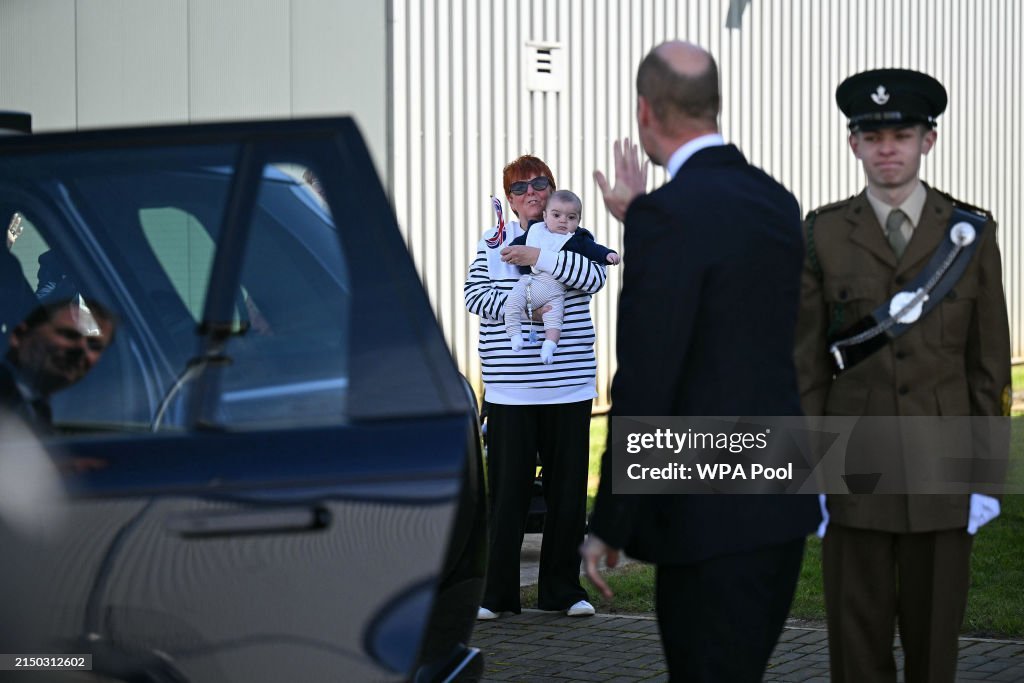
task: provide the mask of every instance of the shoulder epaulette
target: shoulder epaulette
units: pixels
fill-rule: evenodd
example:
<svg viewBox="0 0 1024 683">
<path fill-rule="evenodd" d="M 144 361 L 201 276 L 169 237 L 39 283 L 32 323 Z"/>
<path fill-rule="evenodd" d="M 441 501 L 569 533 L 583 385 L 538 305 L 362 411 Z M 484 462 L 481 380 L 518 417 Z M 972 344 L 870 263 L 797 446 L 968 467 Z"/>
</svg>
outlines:
<svg viewBox="0 0 1024 683">
<path fill-rule="evenodd" d="M 850 196 L 849 198 L 821 206 L 809 212 L 804 221 L 814 218 L 823 213 L 843 208 L 849 204 L 856 196 Z"/>
<path fill-rule="evenodd" d="M 929 188 L 936 192 L 939 195 L 949 201 L 956 206 L 963 209 L 986 216 L 989 220 L 993 220 L 993 216 L 989 211 L 983 208 L 975 206 L 958 199 L 947 193 L 933 188 Z"/>
<path fill-rule="evenodd" d="M 806 257 L 812 270 L 820 282 L 823 280 L 823 271 L 818 258 L 814 235 L 815 223 L 820 214 L 846 207 L 845 206 L 855 198 L 851 196 L 852 197 L 819 207 L 811 211 L 805 219 L 805 239 Z"/>
</svg>

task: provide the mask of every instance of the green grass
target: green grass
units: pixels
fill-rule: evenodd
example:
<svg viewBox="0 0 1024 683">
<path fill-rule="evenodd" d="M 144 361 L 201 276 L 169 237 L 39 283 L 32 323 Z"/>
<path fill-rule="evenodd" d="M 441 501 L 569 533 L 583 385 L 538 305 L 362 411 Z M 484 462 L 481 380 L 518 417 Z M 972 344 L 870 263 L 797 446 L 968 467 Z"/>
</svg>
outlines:
<svg viewBox="0 0 1024 683">
<path fill-rule="evenodd" d="M 1012 392 L 1018 396 L 1024 394 L 1024 364 L 1012 366 L 1011 372 Z M 1024 415 L 1024 411 L 1016 410 L 1013 415 Z"/>
<path fill-rule="evenodd" d="M 1004 496 L 1001 516 L 982 529 L 976 537 L 972 557 L 972 579 L 963 631 L 974 635 L 1024 637 L 1024 494 Z M 653 569 L 646 565 L 633 564 L 607 573 L 606 578 L 616 595 L 610 604 L 588 585 L 594 606 L 602 613 L 653 614 Z M 791 617 L 815 620 L 825 620 L 821 577 L 820 540 L 813 536 L 808 539 L 800 578 L 791 611 Z M 592 505 L 600 470 L 600 459 L 604 449 L 607 426 L 607 417 L 594 417 L 591 426 L 590 471 L 588 511 Z M 1011 457 L 1016 466 L 1010 471 L 1010 483 L 1013 490 L 1024 490 L 1024 415 L 1013 418 Z M 1024 366 L 1015 366 L 1013 378 L 1015 388 L 1024 390 Z M 524 588 L 523 605 L 537 604 L 535 587 Z"/>
<path fill-rule="evenodd" d="M 606 571 L 605 577 L 615 594 L 611 601 L 607 600 L 584 579 L 584 585 L 590 595 L 589 599 L 600 614 L 631 614 L 654 615 L 654 566 L 638 563 L 632 563 L 623 567 Z M 521 588 L 521 601 L 524 606 L 536 606 L 537 594 L 536 584 Z"/>
<path fill-rule="evenodd" d="M 1024 635 L 1024 494 L 1011 494 L 1003 497 L 1001 516 L 985 527 L 976 535 L 972 557 L 971 589 L 964 629 L 973 632 Z M 1011 490 L 1024 491 L 1024 417 L 1018 416 L 1012 419 L 1011 444 L 1011 468 L 1008 481 Z"/>
</svg>

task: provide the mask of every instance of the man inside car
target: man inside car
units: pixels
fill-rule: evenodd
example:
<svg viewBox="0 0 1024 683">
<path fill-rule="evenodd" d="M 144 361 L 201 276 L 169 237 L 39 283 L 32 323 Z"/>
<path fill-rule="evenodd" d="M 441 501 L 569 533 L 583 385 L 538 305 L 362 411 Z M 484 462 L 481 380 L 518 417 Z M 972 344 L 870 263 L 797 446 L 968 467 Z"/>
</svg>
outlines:
<svg viewBox="0 0 1024 683">
<path fill-rule="evenodd" d="M 47 431 L 53 421 L 49 401 L 51 395 L 80 381 L 98 361 L 113 338 L 116 324 L 113 314 L 98 302 L 77 298 L 43 304 L 35 309 L 10 332 L 6 356 L 0 362 L 0 407 L 16 414 L 41 431 Z"/>
</svg>

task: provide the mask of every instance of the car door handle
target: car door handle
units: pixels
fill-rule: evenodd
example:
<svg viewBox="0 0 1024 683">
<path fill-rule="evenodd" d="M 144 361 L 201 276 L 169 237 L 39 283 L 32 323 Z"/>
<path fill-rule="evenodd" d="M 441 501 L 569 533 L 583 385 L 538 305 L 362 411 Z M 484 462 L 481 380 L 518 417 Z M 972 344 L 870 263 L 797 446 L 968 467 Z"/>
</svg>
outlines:
<svg viewBox="0 0 1024 683">
<path fill-rule="evenodd" d="M 229 535 L 306 532 L 325 529 L 330 523 L 331 515 L 326 508 L 319 506 L 312 507 L 294 507 L 268 508 L 253 510 L 242 510 L 191 512 L 180 513 L 169 516 L 165 523 L 165 528 L 184 537 L 194 538 Z"/>
</svg>

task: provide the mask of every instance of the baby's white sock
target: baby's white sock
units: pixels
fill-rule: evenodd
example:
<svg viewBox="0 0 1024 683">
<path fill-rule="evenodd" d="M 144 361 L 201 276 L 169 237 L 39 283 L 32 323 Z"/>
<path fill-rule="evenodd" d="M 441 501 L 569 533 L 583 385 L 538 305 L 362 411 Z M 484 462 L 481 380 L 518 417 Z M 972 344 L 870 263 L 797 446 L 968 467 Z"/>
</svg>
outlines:
<svg viewBox="0 0 1024 683">
<path fill-rule="evenodd" d="M 523 343 L 522 336 L 521 334 L 517 334 L 510 337 L 511 346 L 513 351 L 518 353 L 522 349 Z"/>
<path fill-rule="evenodd" d="M 557 347 L 557 343 L 551 340 L 544 340 L 541 351 L 541 359 L 546 364 L 551 364 L 553 361 L 553 356 Z"/>
</svg>

